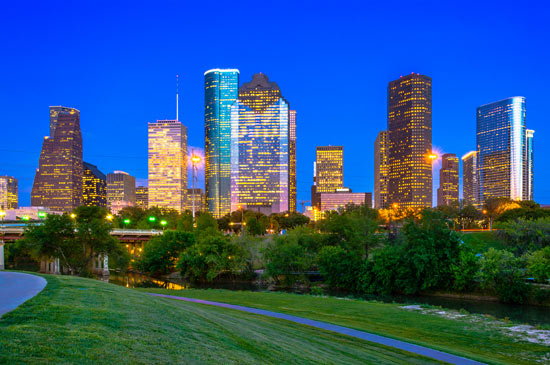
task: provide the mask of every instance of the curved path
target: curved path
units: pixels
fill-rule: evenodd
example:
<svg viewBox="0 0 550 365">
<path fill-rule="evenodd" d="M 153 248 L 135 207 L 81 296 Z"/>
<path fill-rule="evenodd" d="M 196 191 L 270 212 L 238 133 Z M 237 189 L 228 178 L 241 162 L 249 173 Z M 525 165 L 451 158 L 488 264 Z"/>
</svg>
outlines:
<svg viewBox="0 0 550 365">
<path fill-rule="evenodd" d="M 291 315 L 248 307 L 204 300 L 160 294 L 148 293 L 153 296 L 168 298 L 232 309 L 282 319 L 301 324 L 358 338 L 371 342 L 399 349 L 441 361 L 453 364 L 484 364 L 479 362 L 458 356 L 421 346 L 412 344 L 405 342 L 345 327 Z"/>
<path fill-rule="evenodd" d="M 0 317 L 4 314 L 14 309 L 26 301 L 38 294 L 46 285 L 46 280 L 42 277 L 29 274 L 14 272 L 0 272 Z"/>
</svg>

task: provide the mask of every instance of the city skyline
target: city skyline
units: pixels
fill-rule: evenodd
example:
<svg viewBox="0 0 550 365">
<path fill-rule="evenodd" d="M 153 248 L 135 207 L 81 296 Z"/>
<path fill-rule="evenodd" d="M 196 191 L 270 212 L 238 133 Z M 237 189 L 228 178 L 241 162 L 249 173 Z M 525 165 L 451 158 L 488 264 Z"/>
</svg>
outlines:
<svg viewBox="0 0 550 365">
<path fill-rule="evenodd" d="M 354 4 L 345 13 L 337 9 L 329 14 L 307 14 L 307 5 L 289 5 L 289 9 L 276 9 L 267 16 L 283 17 L 299 27 L 291 31 L 283 27 L 273 47 L 284 47 L 285 51 L 275 56 L 271 48 L 237 47 L 221 44 L 214 53 L 209 42 L 225 27 L 231 28 L 229 18 L 246 19 L 260 10 L 237 6 L 213 12 L 232 15 L 197 34 L 192 32 L 207 9 L 197 8 L 177 17 L 161 7 L 155 11 L 151 29 L 146 32 L 124 15 L 126 7 L 121 5 L 86 19 L 86 28 L 107 35 L 125 29 L 124 36 L 93 41 L 80 30 L 68 33 L 63 27 L 47 28 L 49 14 L 70 17 L 74 9 L 52 7 L 27 14 L 34 27 L 24 27 L 3 14 L 6 33 L 18 35 L 8 38 L 6 46 L 13 56 L 0 61 L 8 72 L 4 82 L 7 86 L 0 99 L 7 122 L 4 132 L 7 137 L 0 158 L 0 174 L 13 176 L 19 180 L 20 205 L 28 206 L 42 138 L 49 133 L 45 116 L 49 105 L 65 105 L 82 110 L 81 121 L 84 143 L 84 160 L 93 162 L 102 171 L 125 170 L 142 181 L 147 178 L 147 123 L 152 120 L 174 118 L 174 74 L 180 74 L 180 111 L 188 125 L 190 146 L 204 147 L 204 71 L 216 67 L 239 67 L 242 79 L 249 79 L 254 72 L 262 71 L 277 81 L 299 114 L 297 152 L 297 200 L 307 200 L 310 194 L 311 168 L 317 145 L 344 145 L 346 149 L 346 184 L 356 191 L 373 191 L 373 150 L 369 145 L 386 123 L 386 86 L 389 81 L 412 72 L 428 75 L 433 79 L 433 144 L 441 153 L 450 152 L 461 156 L 475 148 L 475 113 L 478 106 L 515 95 L 524 95 L 528 100 L 528 126 L 536 131 L 537 141 L 546 141 L 550 128 L 545 125 L 546 74 L 542 73 L 549 51 L 541 47 L 548 35 L 548 29 L 539 27 L 546 12 L 541 8 L 528 23 L 525 14 L 534 12 L 533 6 L 523 6 L 513 11 L 518 30 L 506 40 L 499 36 L 508 30 L 510 11 L 477 4 L 456 9 L 452 5 L 424 6 L 405 5 L 397 10 L 378 5 L 365 12 L 364 6 Z M 545 169 L 535 167 L 535 201 L 550 203 L 550 189 L 542 184 L 550 175 Z M 35 30 L 48 28 L 48 44 L 65 44 L 67 51 L 75 52 L 76 62 L 58 56 L 57 51 L 39 46 L 45 38 Z M 251 36 L 252 44 L 261 42 L 269 32 L 259 27 Z M 350 71 L 363 70 L 364 80 L 358 83 L 349 82 Z M 547 144 L 536 141 L 537 156 L 549 153 Z M 314 34 L 306 29 L 322 23 L 332 25 Z M 434 197 L 439 175 L 437 165 L 434 172 Z M 18 123 L 21 109 L 26 111 L 25 123 Z M 501 55 L 513 43 L 518 51 Z M 386 24 L 391 14 L 398 27 Z M 404 28 L 409 30 L 404 38 L 397 38 Z M 106 51 L 111 55 L 108 62 L 101 57 Z M 440 27 L 437 35 L 430 32 L 434 26 Z M 42 61 L 36 61 L 34 54 L 43 54 Z M 370 54 L 384 54 L 384 57 L 364 57 Z M 151 57 L 162 52 L 168 57 Z M 416 40 L 426 42 L 420 49 Z M 185 33 L 194 34 L 194 40 Z"/>
</svg>

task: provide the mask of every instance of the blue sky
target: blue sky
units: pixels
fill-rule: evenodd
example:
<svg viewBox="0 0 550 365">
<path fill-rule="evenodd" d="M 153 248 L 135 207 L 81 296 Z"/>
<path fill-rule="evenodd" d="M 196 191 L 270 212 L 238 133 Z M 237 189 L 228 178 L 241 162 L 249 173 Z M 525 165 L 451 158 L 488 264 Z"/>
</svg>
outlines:
<svg viewBox="0 0 550 365">
<path fill-rule="evenodd" d="M 0 33 L 2 49 L 0 60 L 0 104 L 1 116 L 0 173 L 18 177 L 20 184 L 20 205 L 30 205 L 30 193 L 43 138 L 49 131 L 49 105 L 61 105 L 79 108 L 81 115 L 85 161 L 95 164 L 105 173 L 121 169 L 143 180 L 147 179 L 147 122 L 175 117 L 175 75 L 180 74 L 180 118 L 187 127 L 189 145 L 204 149 L 204 71 L 216 67 L 241 69 L 241 83 L 250 80 L 253 73 L 262 72 L 278 83 L 284 96 L 297 111 L 298 199 L 309 200 L 315 145 L 344 145 L 345 185 L 356 191 L 373 191 L 373 145 L 377 132 L 386 128 L 386 88 L 389 81 L 414 71 L 433 78 L 433 145 L 440 151 L 462 155 L 475 148 L 475 112 L 478 105 L 521 94 L 527 98 L 527 127 L 535 130 L 535 200 L 550 205 L 549 171 L 544 156 L 550 155 L 548 112 L 550 48 L 549 8 L 544 2 L 439 2 L 435 1 L 377 2 L 256 1 L 208 2 L 167 1 L 157 2 L 26 2 L 6 3 L 0 15 Z M 434 178 L 434 193 L 438 184 L 437 169 Z"/>
</svg>

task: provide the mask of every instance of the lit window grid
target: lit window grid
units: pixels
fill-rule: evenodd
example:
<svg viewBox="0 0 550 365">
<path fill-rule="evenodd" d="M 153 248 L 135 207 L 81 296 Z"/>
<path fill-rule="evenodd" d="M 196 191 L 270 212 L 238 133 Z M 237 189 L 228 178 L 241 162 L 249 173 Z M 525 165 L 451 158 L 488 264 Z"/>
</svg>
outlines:
<svg viewBox="0 0 550 365">
<path fill-rule="evenodd" d="M 388 142 L 387 140 L 388 136 L 387 131 L 380 131 L 375 141 L 374 156 L 375 172 L 374 179 L 375 207 L 376 209 L 387 208 L 388 204 L 388 173 L 389 169 L 388 162 Z"/>
<path fill-rule="evenodd" d="M 123 172 L 116 172 L 107 174 L 107 204 L 109 208 L 115 203 L 121 201 L 129 202 L 133 204 L 135 203 L 135 177 Z"/>
<path fill-rule="evenodd" d="M 18 181 L 14 177 L 8 176 L 0 176 L 0 210 L 14 209 L 18 209 Z"/>
<path fill-rule="evenodd" d="M 343 146 L 318 146 L 316 149 L 316 169 L 315 184 L 317 193 L 329 192 L 333 192 L 337 189 L 340 189 L 344 187 L 343 174 Z"/>
</svg>

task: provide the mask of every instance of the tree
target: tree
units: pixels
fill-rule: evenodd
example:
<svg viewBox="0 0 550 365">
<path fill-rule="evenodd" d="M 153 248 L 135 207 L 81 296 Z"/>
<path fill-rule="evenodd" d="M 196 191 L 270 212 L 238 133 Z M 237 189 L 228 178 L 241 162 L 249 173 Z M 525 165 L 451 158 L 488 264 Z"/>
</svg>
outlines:
<svg viewBox="0 0 550 365">
<path fill-rule="evenodd" d="M 548 284 L 550 279 L 550 245 L 540 250 L 535 251 L 527 256 L 527 265 L 528 273 L 534 277 L 537 282 L 545 284 Z"/>
<path fill-rule="evenodd" d="M 458 213 L 458 219 L 460 223 L 462 229 L 466 229 L 477 228 L 479 227 L 477 223 L 483 219 L 483 215 L 478 209 L 471 205 L 467 205 L 460 209 Z"/>
<path fill-rule="evenodd" d="M 317 259 L 319 270 L 323 278 L 324 282 L 333 288 L 339 288 L 354 291 L 357 289 L 357 285 L 361 271 L 362 260 L 354 254 L 347 251 L 340 247 L 330 246 L 326 246 L 321 249 Z"/>
<path fill-rule="evenodd" d="M 61 265 L 74 275 L 86 276 L 90 275 L 89 270 L 93 259 L 99 255 L 107 255 L 113 258 L 113 263 L 128 264 L 127 254 L 122 248 L 117 239 L 110 235 L 112 225 L 106 218 L 108 214 L 105 208 L 80 206 L 74 212 L 74 219 L 67 214 L 59 215 L 49 215 L 42 225 L 30 226 L 25 233 L 25 240 L 37 257 L 59 258 Z"/>
<path fill-rule="evenodd" d="M 483 213 L 489 218 L 489 227 L 492 232 L 493 221 L 501 214 L 508 210 L 518 208 L 521 206 L 518 203 L 507 198 L 488 198 L 485 202 L 483 209 Z"/>
<path fill-rule="evenodd" d="M 174 271 L 181 252 L 195 243 L 195 236 L 189 232 L 174 231 L 170 230 L 161 235 L 151 238 L 145 247 L 142 254 L 141 258 L 137 261 L 136 265 L 139 270 L 143 272 L 149 272 L 155 274 L 167 274 Z"/>
<path fill-rule="evenodd" d="M 528 297 L 529 292 L 529 288 L 524 281 L 523 275 L 524 264 L 523 259 L 514 256 L 514 254 L 505 250 L 497 250 L 491 247 L 484 255 L 480 262 L 479 280 L 483 289 L 494 291 L 502 302 L 521 303 Z"/>
<path fill-rule="evenodd" d="M 501 224 L 501 229 L 497 232 L 497 236 L 503 240 L 505 244 L 517 254 L 520 255 L 529 250 L 536 250 L 550 245 L 550 218 L 541 218 L 534 220 L 529 220 L 519 219 L 515 221 L 506 222 Z"/>
<path fill-rule="evenodd" d="M 453 278 L 453 289 L 461 292 L 470 291 L 475 288 L 477 284 L 475 280 L 479 270 L 479 260 L 473 250 L 468 246 L 463 244 L 460 248 L 458 259 L 451 265 L 451 270 Z"/>
</svg>

